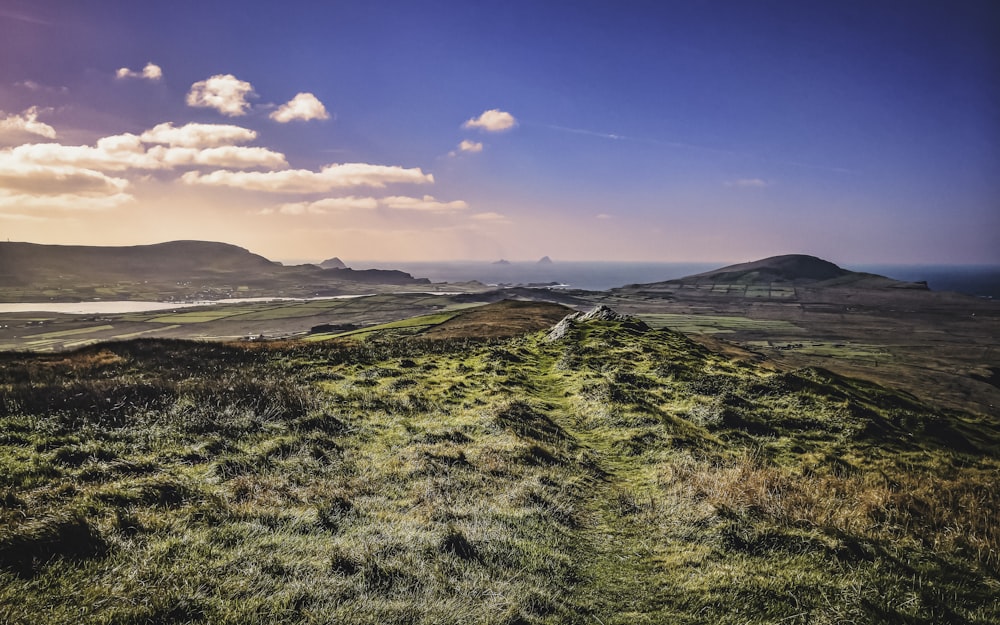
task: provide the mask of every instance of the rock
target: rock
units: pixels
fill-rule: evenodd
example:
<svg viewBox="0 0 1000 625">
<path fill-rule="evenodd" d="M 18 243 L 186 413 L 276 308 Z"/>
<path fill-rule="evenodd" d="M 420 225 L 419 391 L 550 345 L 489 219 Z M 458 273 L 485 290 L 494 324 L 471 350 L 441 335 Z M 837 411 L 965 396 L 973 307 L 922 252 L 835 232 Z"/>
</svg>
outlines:
<svg viewBox="0 0 1000 625">
<path fill-rule="evenodd" d="M 543 265 L 548 265 L 553 264 L 553 262 L 550 258 L 549 256 L 544 256 L 536 262 L 538 263 L 536 264 Z"/>
<path fill-rule="evenodd" d="M 608 321 L 621 323 L 629 330 L 639 333 L 645 332 L 651 329 L 646 323 L 634 316 L 623 315 L 602 304 L 585 313 L 578 312 L 567 315 L 554 326 L 545 337 L 546 342 L 552 342 L 564 338 L 577 323 L 597 321 Z"/>
</svg>

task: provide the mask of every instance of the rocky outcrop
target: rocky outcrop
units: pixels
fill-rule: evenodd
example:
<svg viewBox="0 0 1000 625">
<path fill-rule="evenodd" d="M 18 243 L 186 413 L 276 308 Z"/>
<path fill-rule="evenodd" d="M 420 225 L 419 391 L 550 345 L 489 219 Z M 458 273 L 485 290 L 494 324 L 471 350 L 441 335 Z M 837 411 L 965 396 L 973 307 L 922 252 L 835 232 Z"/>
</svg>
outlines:
<svg viewBox="0 0 1000 625">
<path fill-rule="evenodd" d="M 592 322 L 618 322 L 633 332 L 640 333 L 645 332 L 651 329 L 647 324 L 637 317 L 620 314 L 603 304 L 595 307 L 587 312 L 577 312 L 566 316 L 553 327 L 545 337 L 546 341 L 551 342 L 563 339 L 578 324 Z"/>
</svg>

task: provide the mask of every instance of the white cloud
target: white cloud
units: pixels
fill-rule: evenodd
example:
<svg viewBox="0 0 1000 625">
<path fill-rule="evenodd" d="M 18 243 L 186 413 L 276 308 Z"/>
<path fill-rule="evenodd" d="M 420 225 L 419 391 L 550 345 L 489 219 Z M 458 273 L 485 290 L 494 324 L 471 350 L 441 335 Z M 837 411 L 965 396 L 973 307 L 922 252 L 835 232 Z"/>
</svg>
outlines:
<svg viewBox="0 0 1000 625">
<path fill-rule="evenodd" d="M 252 86 L 249 82 L 239 80 L 231 74 L 219 74 L 193 84 L 186 100 L 187 104 L 192 107 L 213 108 L 228 116 L 240 116 L 245 115 L 250 106 L 247 98 L 254 93 Z"/>
<path fill-rule="evenodd" d="M 141 71 L 135 71 L 125 67 L 119 68 L 116 72 L 116 78 L 120 79 L 133 78 L 138 78 L 155 81 L 162 79 L 163 74 L 162 70 L 159 66 L 149 62 L 145 66 Z"/>
<path fill-rule="evenodd" d="M 4 162 L 32 164 L 48 166 L 69 166 L 100 171 L 152 170 L 167 170 L 187 166 L 200 166 L 238 168 L 256 168 L 280 169 L 288 166 L 284 155 L 265 148 L 224 145 L 206 148 L 153 146 L 147 150 L 142 138 L 146 133 L 141 136 L 130 134 L 115 135 L 99 139 L 94 146 L 72 146 L 55 143 L 35 144 L 25 144 L 0 152 L 0 165 Z M 151 138 L 169 139 L 175 135 L 177 139 L 195 141 L 198 131 L 184 132 L 184 127 L 157 131 L 158 126 L 147 133 L 152 133 Z M 217 141 L 227 133 L 236 134 L 229 131 L 223 131 L 214 137 Z M 211 141 L 213 136 L 205 135 L 205 141 Z"/>
<path fill-rule="evenodd" d="M 358 197 L 352 196 L 336 198 L 325 198 L 320 200 L 288 203 L 282 204 L 276 208 L 265 208 L 259 214 L 320 215 L 335 212 L 345 212 L 355 210 L 372 211 L 380 206 L 395 210 L 437 213 L 449 213 L 468 209 L 468 204 L 463 201 L 440 202 L 428 194 L 420 198 L 405 196 L 392 196 L 379 199 L 371 197 Z M 505 220 L 505 217 L 496 213 L 481 213 L 470 217 L 485 221 L 491 220 L 496 221 Z"/>
<path fill-rule="evenodd" d="M 475 128 L 490 132 L 499 132 L 507 130 L 517 125 L 517 121 L 510 113 L 502 111 L 498 109 L 492 109 L 484 112 L 478 117 L 467 120 L 463 125 L 464 128 L 471 129 Z"/>
<path fill-rule="evenodd" d="M 131 183 L 124 179 L 112 177 L 100 172 L 77 167 L 49 166 L 18 162 L 0 158 L 0 210 L 11 211 L 29 211 L 39 209 L 59 209 L 74 210 L 115 208 L 134 199 L 127 191 Z"/>
<path fill-rule="evenodd" d="M 165 144 L 177 147 L 213 147 L 243 143 L 254 140 L 258 135 L 255 131 L 234 125 L 189 123 L 176 128 L 171 121 L 157 125 L 141 134 L 140 138 L 144 143 Z"/>
<path fill-rule="evenodd" d="M 468 205 L 465 201 L 459 200 L 448 202 L 440 202 L 430 195 L 426 195 L 421 198 L 417 198 L 402 196 L 394 196 L 381 199 L 380 203 L 388 208 L 400 210 L 410 210 L 440 212 L 450 212 L 468 209 Z"/>
<path fill-rule="evenodd" d="M 738 179 L 733 181 L 729 181 L 724 184 L 729 187 L 752 188 L 762 188 L 770 186 L 770 183 L 760 178 L 750 178 L 748 179 Z"/>
<path fill-rule="evenodd" d="M 165 148 L 161 146 L 154 146 L 147 153 L 155 162 L 161 164 L 163 168 L 169 169 L 186 166 L 207 166 L 214 167 L 282 169 L 288 166 L 284 155 L 261 147 L 231 146 L 222 146 L 202 149 L 178 147 Z"/>
<path fill-rule="evenodd" d="M 36 135 L 51 139 L 56 138 L 56 132 L 53 127 L 43 122 L 38 121 L 38 116 L 41 111 L 38 106 L 32 106 L 24 111 L 20 114 L 11 114 L 4 118 L 0 119 L 0 135 L 23 133 Z"/>
<path fill-rule="evenodd" d="M 161 166 L 147 155 L 138 137 L 130 134 L 105 137 L 98 140 L 95 146 L 72 146 L 55 143 L 35 144 L 24 144 L 0 153 L 0 166 L 5 162 L 15 162 L 48 166 L 69 166 L 104 171 L 123 171 L 127 169 L 157 169 Z"/>
<path fill-rule="evenodd" d="M 510 223 L 506 216 L 495 212 L 484 212 L 470 215 L 470 219 L 489 222 L 499 222 Z"/>
<path fill-rule="evenodd" d="M 378 200 L 370 197 L 358 197 L 351 196 L 338 198 L 327 198 L 311 202 L 302 202 L 281 204 L 277 209 L 265 209 L 264 214 L 278 213 L 292 215 L 315 214 L 326 214 L 330 212 L 341 212 L 353 210 L 372 210 L 378 207 Z"/>
<path fill-rule="evenodd" d="M 463 152 L 478 153 L 483 150 L 483 143 L 467 140 L 463 140 L 459 145 L 459 150 Z"/>
<path fill-rule="evenodd" d="M 280 123 L 287 123 L 294 120 L 306 121 L 311 120 L 322 120 L 329 119 L 330 115 L 320 100 L 311 93 L 299 93 L 293 99 L 286 103 L 270 114 L 270 118 Z"/>
<path fill-rule="evenodd" d="M 185 184 L 232 187 L 255 191 L 283 193 L 319 193 L 341 188 L 364 186 L 380 188 L 392 183 L 426 184 L 434 181 L 432 174 L 424 174 L 420 168 L 407 168 L 359 163 L 325 165 L 319 172 L 301 169 L 263 172 L 240 172 L 219 170 L 206 174 L 187 172 L 180 178 Z"/>
<path fill-rule="evenodd" d="M 595 216 L 596 219 L 603 220 L 611 219 L 612 217 L 611 215 L 604 213 L 600 213 Z"/>
</svg>

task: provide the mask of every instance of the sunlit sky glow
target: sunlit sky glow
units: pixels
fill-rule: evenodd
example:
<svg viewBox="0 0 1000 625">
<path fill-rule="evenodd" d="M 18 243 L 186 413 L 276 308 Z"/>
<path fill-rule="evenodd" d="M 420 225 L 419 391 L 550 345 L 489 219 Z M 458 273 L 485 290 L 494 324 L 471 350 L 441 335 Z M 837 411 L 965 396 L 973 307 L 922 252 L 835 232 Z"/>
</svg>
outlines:
<svg viewBox="0 0 1000 625">
<path fill-rule="evenodd" d="M 601 2 L 188 2 L 5 0 L 0 6 L 0 238 L 41 243 L 130 246 L 178 239 L 220 240 L 281 260 L 362 259 L 402 260 L 493 259 L 740 261 L 783 253 L 810 253 L 842 263 L 1000 263 L 1000 6 L 993 0 L 941 2 L 875 0 L 838 2 L 685 0 Z"/>
</svg>

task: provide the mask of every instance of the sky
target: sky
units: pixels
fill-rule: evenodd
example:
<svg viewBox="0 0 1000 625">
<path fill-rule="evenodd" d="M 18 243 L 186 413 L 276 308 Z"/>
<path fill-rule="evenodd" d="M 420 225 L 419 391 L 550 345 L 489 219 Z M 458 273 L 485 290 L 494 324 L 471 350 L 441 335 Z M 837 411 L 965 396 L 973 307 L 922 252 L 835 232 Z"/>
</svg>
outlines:
<svg viewBox="0 0 1000 625">
<path fill-rule="evenodd" d="M 784 253 L 808 253 L 842 263 L 1000 264 L 1000 5 L 993 0 L 842 0 L 837 2 L 688 0 L 632 1 L 371 1 L 283 2 L 4 0 L 0 4 L 0 235 L 4 240 L 77 245 L 135 245 L 182 239 L 227 241 L 276 260 L 317 261 L 334 256 L 347 260 L 565 260 L 739 262 Z"/>
</svg>

